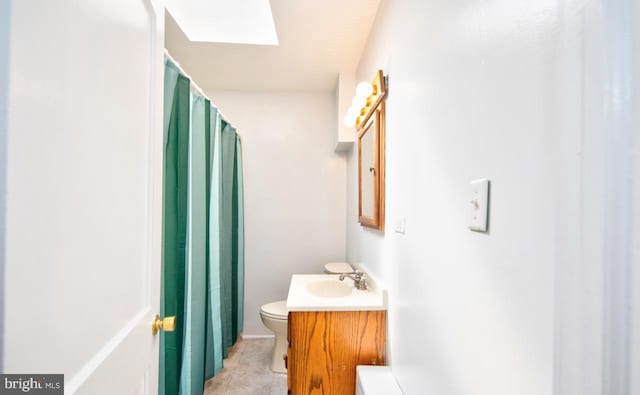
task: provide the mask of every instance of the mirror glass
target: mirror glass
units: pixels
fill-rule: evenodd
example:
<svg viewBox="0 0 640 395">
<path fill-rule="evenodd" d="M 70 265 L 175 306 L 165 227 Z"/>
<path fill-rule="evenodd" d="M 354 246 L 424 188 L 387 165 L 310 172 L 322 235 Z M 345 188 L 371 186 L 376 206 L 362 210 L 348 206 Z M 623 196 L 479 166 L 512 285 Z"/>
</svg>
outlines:
<svg viewBox="0 0 640 395">
<path fill-rule="evenodd" d="M 363 123 L 358 135 L 358 152 L 359 212 L 359 222 L 364 226 L 384 231 L 384 131 L 383 121 L 384 117 L 384 103 L 380 103 L 372 112 L 371 117 Z"/>
<path fill-rule="evenodd" d="M 374 152 L 375 146 L 374 142 L 375 136 L 375 131 L 373 127 L 373 122 L 369 122 L 369 123 L 364 130 L 360 140 L 361 150 L 361 175 L 361 216 L 373 218 L 375 215 L 374 209 L 375 187 L 375 162 L 376 160 Z"/>
</svg>

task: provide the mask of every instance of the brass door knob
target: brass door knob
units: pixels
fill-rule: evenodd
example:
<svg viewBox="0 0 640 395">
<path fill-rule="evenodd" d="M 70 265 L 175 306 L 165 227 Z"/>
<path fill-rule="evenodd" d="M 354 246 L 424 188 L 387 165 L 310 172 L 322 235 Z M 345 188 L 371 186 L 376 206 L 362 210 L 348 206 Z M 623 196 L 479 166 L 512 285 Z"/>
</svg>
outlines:
<svg viewBox="0 0 640 395">
<path fill-rule="evenodd" d="M 152 332 L 155 337 L 159 330 L 162 330 L 166 332 L 171 332 L 175 330 L 176 322 L 176 316 L 166 317 L 161 320 L 159 316 L 160 315 L 156 315 L 154 321 L 152 325 Z"/>
</svg>

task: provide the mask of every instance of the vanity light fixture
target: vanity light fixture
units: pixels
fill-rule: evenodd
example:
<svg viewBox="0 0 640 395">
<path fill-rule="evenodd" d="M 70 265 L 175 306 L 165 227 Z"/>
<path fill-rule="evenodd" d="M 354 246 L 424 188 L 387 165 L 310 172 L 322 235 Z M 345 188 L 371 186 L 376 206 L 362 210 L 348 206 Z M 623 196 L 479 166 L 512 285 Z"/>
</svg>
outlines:
<svg viewBox="0 0 640 395">
<path fill-rule="evenodd" d="M 344 124 L 349 127 L 360 128 L 362 123 L 366 120 L 372 111 L 377 105 L 386 95 L 386 89 L 385 78 L 379 69 L 371 83 L 363 81 L 358 84 L 350 107 L 347 111 L 344 118 Z"/>
<path fill-rule="evenodd" d="M 370 97 L 374 90 L 372 84 L 363 81 L 358 84 L 356 88 L 356 93 L 352 100 L 351 105 L 346 114 L 344 120 L 345 125 L 349 127 L 353 127 L 356 125 L 356 121 L 359 116 L 363 115 L 364 108 L 370 103 Z"/>
</svg>

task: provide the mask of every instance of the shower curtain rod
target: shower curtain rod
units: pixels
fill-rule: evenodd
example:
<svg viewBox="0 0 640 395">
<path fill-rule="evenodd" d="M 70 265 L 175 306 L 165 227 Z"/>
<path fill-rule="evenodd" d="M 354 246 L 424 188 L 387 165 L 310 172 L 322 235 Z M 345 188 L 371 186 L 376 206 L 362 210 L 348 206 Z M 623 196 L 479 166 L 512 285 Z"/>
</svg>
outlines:
<svg viewBox="0 0 640 395">
<path fill-rule="evenodd" d="M 218 106 L 216 106 L 213 100 L 205 94 L 203 90 L 195 83 L 193 78 L 181 67 L 180 63 L 175 60 L 170 54 L 166 48 L 164 50 L 164 54 L 179 70 L 181 74 L 190 79 L 190 87 L 194 89 L 195 93 L 209 100 L 211 104 L 215 107 L 223 119 L 227 120 L 227 117 L 223 114 Z M 241 135 L 236 131 L 237 136 L 241 139 Z"/>
</svg>

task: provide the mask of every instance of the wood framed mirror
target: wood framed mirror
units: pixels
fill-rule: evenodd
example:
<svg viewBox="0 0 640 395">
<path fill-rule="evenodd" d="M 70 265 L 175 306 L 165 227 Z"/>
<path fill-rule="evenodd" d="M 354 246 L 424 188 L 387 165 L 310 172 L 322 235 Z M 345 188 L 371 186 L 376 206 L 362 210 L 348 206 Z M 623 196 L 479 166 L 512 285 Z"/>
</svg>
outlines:
<svg viewBox="0 0 640 395">
<path fill-rule="evenodd" d="M 372 95 L 367 98 L 367 104 L 362 110 L 361 115 L 356 122 L 358 133 L 358 171 L 359 221 L 362 226 L 369 227 L 384 231 L 385 191 L 385 110 L 386 84 L 381 70 L 379 70 L 372 83 L 374 89 Z"/>
</svg>

